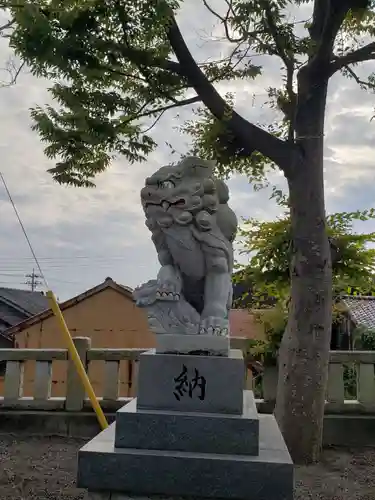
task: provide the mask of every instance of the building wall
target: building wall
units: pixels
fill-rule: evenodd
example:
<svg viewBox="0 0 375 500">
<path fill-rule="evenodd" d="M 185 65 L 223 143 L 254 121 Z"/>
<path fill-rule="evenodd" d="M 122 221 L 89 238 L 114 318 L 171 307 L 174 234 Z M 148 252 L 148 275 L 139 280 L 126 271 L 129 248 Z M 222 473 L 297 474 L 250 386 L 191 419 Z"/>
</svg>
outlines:
<svg viewBox="0 0 375 500">
<path fill-rule="evenodd" d="M 232 309 L 229 314 L 230 323 L 231 331 L 231 336 L 240 337 L 251 339 L 264 339 L 264 330 L 263 326 L 259 323 L 251 312 L 247 309 Z"/>
<path fill-rule="evenodd" d="M 0 396 L 3 392 L 4 376 L 5 374 L 6 364 L 5 360 L 4 362 L 0 361 Z M 13 346 L 13 342 L 8 339 L 7 339 L 0 335 L 0 349 L 8 348 L 12 348 Z"/>
<path fill-rule="evenodd" d="M 144 312 L 135 306 L 134 302 L 129 298 L 111 288 L 107 288 L 97 294 L 90 297 L 63 311 L 64 318 L 73 337 L 81 336 L 90 337 L 92 348 L 149 348 L 154 347 L 154 336 L 149 330 Z M 41 322 L 33 325 L 23 331 L 16 334 L 16 347 L 23 348 L 66 348 L 63 338 L 55 317 L 52 316 Z M 52 364 L 52 397 L 66 396 L 66 362 L 57 361 Z M 102 396 L 103 373 L 104 361 L 90 362 L 88 374 L 97 396 Z M 25 362 L 23 396 L 33 396 L 33 390 L 35 367 L 35 362 Z M 120 364 L 120 377 L 119 395 L 123 397 L 130 395 L 129 386 L 129 363 L 123 360 Z"/>
</svg>

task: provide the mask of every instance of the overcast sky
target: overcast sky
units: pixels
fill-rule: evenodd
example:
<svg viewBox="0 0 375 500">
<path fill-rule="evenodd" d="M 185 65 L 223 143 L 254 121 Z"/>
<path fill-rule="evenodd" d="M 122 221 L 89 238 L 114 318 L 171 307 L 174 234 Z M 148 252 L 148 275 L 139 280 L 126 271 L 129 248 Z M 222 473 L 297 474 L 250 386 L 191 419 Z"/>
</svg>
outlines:
<svg viewBox="0 0 375 500">
<path fill-rule="evenodd" d="M 24 71 L 14 87 L 0 89 L 0 166 L 50 286 L 62 301 L 100 283 L 108 276 L 120 283 L 133 287 L 155 276 L 158 266 L 156 256 L 139 202 L 139 192 L 146 176 L 171 160 L 171 153 L 164 144 L 167 140 L 179 152 L 184 152 L 188 146 L 188 138 L 179 134 L 175 127 L 184 119 L 191 117 L 191 108 L 179 112 L 180 118 L 173 114 L 165 115 L 154 130 L 154 134 L 160 145 L 144 164 L 130 166 L 123 158 L 118 158 L 107 172 L 96 179 L 97 188 L 93 190 L 64 187 L 55 184 L 46 170 L 53 165 L 45 156 L 37 134 L 30 130 L 29 107 L 49 102 L 47 90 L 50 83 L 36 78 Z M 345 211 L 375 207 L 375 122 L 370 122 L 375 104 L 375 96 L 362 91 L 353 83 L 340 77 L 331 80 L 326 125 L 325 171 L 327 208 L 328 212 Z M 0 184 L 0 286 L 27 288 L 25 275 L 32 272 L 35 265 L 20 227 L 3 188 Z M 278 60 L 258 59 L 257 64 L 264 63 L 264 75 L 255 81 L 230 83 L 219 87 L 220 93 L 235 92 L 236 107 L 246 118 L 265 124 L 275 117 L 265 104 L 267 87 L 281 80 Z M 190 48 L 200 61 L 225 53 L 227 46 L 214 39 L 219 32 L 211 15 L 202 7 L 199 0 L 190 0 L 179 15 L 179 23 Z M 249 216 L 272 219 L 280 212 L 274 202 L 269 200 L 267 192 L 254 193 L 246 179 L 236 176 L 229 183 L 231 190 L 231 205 L 239 218 Z M 3 39 L 0 44 L 0 60 L 5 62 L 11 52 Z M 369 222 L 356 228 L 375 231 L 375 223 Z M 279 175 L 274 180 L 283 186 L 283 178 Z M 363 71 L 371 69 L 372 61 Z"/>
</svg>

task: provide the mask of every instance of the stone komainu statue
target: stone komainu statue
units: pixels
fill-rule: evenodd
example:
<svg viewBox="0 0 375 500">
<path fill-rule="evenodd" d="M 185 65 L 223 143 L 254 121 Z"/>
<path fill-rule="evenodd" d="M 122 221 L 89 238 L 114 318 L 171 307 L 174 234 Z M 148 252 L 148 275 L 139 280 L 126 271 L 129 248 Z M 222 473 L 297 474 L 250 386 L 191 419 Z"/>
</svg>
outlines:
<svg viewBox="0 0 375 500">
<path fill-rule="evenodd" d="M 161 266 L 156 280 L 152 280 L 136 289 L 134 295 L 137 305 L 146 308 L 150 327 L 156 333 L 227 335 L 229 328 L 228 314 L 232 300 L 233 241 L 237 230 L 237 219 L 233 211 L 228 206 L 229 192 L 225 183 L 213 176 L 214 163 L 194 157 L 187 157 L 175 165 L 162 167 L 146 180 L 145 186 L 141 192 L 142 205 L 146 216 L 146 224 L 151 232 Z"/>
</svg>

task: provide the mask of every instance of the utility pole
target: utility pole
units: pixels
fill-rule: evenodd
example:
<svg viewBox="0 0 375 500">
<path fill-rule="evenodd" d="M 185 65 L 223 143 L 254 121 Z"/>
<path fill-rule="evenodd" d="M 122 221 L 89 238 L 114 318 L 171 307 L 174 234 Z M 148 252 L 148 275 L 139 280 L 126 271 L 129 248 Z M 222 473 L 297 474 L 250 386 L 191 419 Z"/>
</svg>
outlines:
<svg viewBox="0 0 375 500">
<path fill-rule="evenodd" d="M 34 272 L 36 271 L 33 269 L 32 273 L 25 275 L 27 276 L 25 277 L 30 279 L 26 281 L 25 284 L 30 285 L 32 293 L 33 292 L 35 291 L 37 286 L 41 285 L 43 283 L 37 279 L 42 277 Z"/>
</svg>

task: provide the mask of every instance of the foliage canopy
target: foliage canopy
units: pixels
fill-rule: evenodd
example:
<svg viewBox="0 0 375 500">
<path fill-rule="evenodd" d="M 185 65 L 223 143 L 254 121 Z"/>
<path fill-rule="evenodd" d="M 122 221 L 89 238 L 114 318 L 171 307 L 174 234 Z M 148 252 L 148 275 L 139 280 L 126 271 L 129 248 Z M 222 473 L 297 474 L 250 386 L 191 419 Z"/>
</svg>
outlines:
<svg viewBox="0 0 375 500">
<path fill-rule="evenodd" d="M 375 43 L 364 44 L 364 39 L 375 34 L 375 15 L 373 2 L 348 0 L 315 1 L 314 5 L 306 0 L 224 0 L 220 3 L 201 0 L 221 29 L 223 38 L 228 44 L 227 55 L 214 61 L 195 62 L 187 48 L 175 20 L 184 2 L 176 0 L 65 0 L 12 1 L 3 0 L 0 6 L 10 13 L 13 29 L 10 38 L 11 45 L 35 75 L 45 77 L 53 81 L 50 92 L 56 104 L 52 106 L 37 106 L 31 111 L 35 129 L 46 144 L 45 153 L 57 163 L 50 171 L 57 182 L 81 186 L 93 186 L 93 178 L 108 167 L 115 154 L 123 155 L 129 163 L 145 160 L 157 145 L 152 135 L 152 127 L 167 110 L 200 102 L 194 119 L 182 127 L 193 139 L 193 151 L 202 156 L 217 159 L 220 173 L 226 175 L 235 170 L 245 173 L 255 180 L 262 179 L 266 168 L 274 168 L 274 161 L 282 168 L 290 160 L 283 143 L 295 143 L 296 77 L 314 55 L 323 57 L 330 47 L 317 46 L 319 37 L 325 29 L 327 42 L 332 39 L 333 54 L 326 68 L 328 77 L 338 71 L 355 80 L 365 89 L 374 90 L 374 74 L 363 80 L 357 76 L 354 69 L 356 63 L 375 58 Z M 233 95 L 220 96 L 212 84 L 237 79 L 248 80 L 260 75 L 264 69 L 255 63 L 257 55 L 279 58 L 282 66 L 283 86 L 267 88 L 270 106 L 280 111 L 280 122 L 268 125 L 270 134 L 240 117 L 233 109 Z M 310 3 L 310 14 L 301 18 L 300 11 L 306 12 Z"/>
<path fill-rule="evenodd" d="M 248 264 L 240 267 L 238 278 L 253 284 L 255 288 L 255 296 L 269 295 L 284 299 L 289 295 L 290 284 L 291 227 L 289 214 L 285 212 L 283 216 L 273 221 L 261 221 L 254 218 L 245 219 L 241 232 L 243 248 L 242 253 L 250 256 Z M 375 208 L 363 211 L 335 213 L 327 216 L 327 228 L 332 248 L 333 291 L 335 296 L 346 294 L 349 288 L 355 288 L 365 294 L 374 289 L 375 281 L 375 249 L 367 245 L 375 243 L 375 233 L 353 233 L 353 222 L 375 220 Z"/>
<path fill-rule="evenodd" d="M 254 359 L 260 361 L 265 365 L 275 365 L 282 337 L 287 324 L 288 310 L 287 304 L 290 291 L 290 256 L 291 236 L 290 217 L 288 213 L 274 221 L 261 221 L 254 218 L 246 219 L 241 230 L 244 248 L 243 253 L 249 256 L 249 263 L 241 266 L 236 276 L 236 280 L 248 282 L 252 289 L 253 316 L 262 326 L 265 338 L 249 341 L 249 352 Z M 365 295 L 374 291 L 375 285 L 375 249 L 367 245 L 375 242 L 375 233 L 353 233 L 353 225 L 354 221 L 366 221 L 375 219 L 375 208 L 363 211 L 334 213 L 327 217 L 327 227 L 332 246 L 333 260 L 333 295 L 338 301 L 341 294 L 345 295 L 353 288 L 359 293 Z M 366 328 L 359 327 L 354 334 L 356 348 L 373 349 L 374 343 L 374 333 Z M 340 321 L 346 308 L 338 302 L 333 304 L 333 323 Z M 273 307 L 257 309 L 263 298 L 270 296 L 275 297 L 278 301 Z"/>
</svg>

